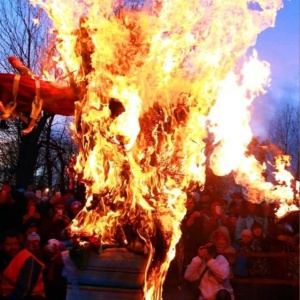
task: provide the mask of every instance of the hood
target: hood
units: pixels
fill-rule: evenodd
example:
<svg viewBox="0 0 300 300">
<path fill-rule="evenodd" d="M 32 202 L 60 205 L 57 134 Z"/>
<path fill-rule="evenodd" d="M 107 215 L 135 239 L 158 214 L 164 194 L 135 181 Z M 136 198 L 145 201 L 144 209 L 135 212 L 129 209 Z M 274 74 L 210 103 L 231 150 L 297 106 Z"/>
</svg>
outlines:
<svg viewBox="0 0 300 300">
<path fill-rule="evenodd" d="M 219 246 L 217 242 L 217 237 L 218 235 L 222 235 L 226 238 L 227 244 L 226 242 L 226 247 L 232 246 L 231 245 L 231 240 L 228 228 L 225 226 L 220 225 L 215 231 L 213 231 L 210 237 L 210 239 L 218 248 Z"/>
</svg>

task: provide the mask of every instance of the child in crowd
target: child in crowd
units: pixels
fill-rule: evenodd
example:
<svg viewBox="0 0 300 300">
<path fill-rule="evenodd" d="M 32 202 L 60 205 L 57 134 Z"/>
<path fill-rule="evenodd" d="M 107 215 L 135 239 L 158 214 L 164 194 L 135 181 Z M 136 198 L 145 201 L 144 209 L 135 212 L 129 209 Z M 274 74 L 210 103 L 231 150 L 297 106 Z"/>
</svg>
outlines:
<svg viewBox="0 0 300 300">
<path fill-rule="evenodd" d="M 247 253 L 251 252 L 252 248 L 252 244 L 253 238 L 252 231 L 248 229 L 244 229 L 241 234 L 241 238 L 237 240 L 234 244 L 234 248 L 235 248 L 237 253 Z M 240 256 L 242 257 L 237 257 L 234 266 L 234 276 L 239 277 L 248 277 L 248 258 L 246 257 Z"/>
</svg>

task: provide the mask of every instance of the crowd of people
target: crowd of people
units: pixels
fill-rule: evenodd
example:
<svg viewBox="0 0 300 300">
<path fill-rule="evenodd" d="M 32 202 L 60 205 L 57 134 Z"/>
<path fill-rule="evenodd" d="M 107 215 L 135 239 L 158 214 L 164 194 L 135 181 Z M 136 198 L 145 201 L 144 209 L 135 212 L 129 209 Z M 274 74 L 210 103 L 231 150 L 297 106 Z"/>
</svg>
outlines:
<svg viewBox="0 0 300 300">
<path fill-rule="evenodd" d="M 72 248 L 72 239 L 64 232 L 73 219 L 82 208 L 84 204 L 82 200 L 76 199 L 72 193 L 64 193 L 62 196 L 59 191 L 50 195 L 46 188 L 36 191 L 33 187 L 29 186 L 26 191 L 22 190 L 16 190 L 8 181 L 2 184 L 0 196 L 0 231 L 1 237 L 0 260 L 0 271 L 1 275 L 0 284 L 0 300 L 65 300 L 67 291 L 67 278 L 63 275 L 64 265 L 62 258 L 61 252 Z"/>
<path fill-rule="evenodd" d="M 214 192 L 213 186 L 209 186 L 203 191 L 194 191 L 187 194 L 186 207 L 187 211 L 182 223 L 182 237 L 177 246 L 177 253 L 173 262 L 179 270 L 180 277 L 179 281 L 182 286 L 185 300 L 194 299 L 222 299 L 231 300 L 236 299 L 246 300 L 257 299 L 272 300 L 289 299 L 294 300 L 299 299 L 299 285 L 279 285 L 237 283 L 233 278 L 264 279 L 274 279 L 299 280 L 299 255 L 292 256 L 287 258 L 279 257 L 280 258 L 263 257 L 263 253 L 280 252 L 289 253 L 294 252 L 299 254 L 300 246 L 299 235 L 289 223 L 280 223 L 276 221 L 276 214 L 277 204 L 264 202 L 256 203 L 246 200 L 243 194 L 238 192 L 230 194 L 230 199 L 225 199 L 220 193 Z M 262 256 L 252 257 L 238 255 L 244 253 L 262 253 Z M 202 276 L 201 272 L 206 266 L 206 271 Z M 216 251 L 210 250 L 215 247 Z M 211 251 L 214 256 L 209 255 Z M 217 295 L 219 290 L 221 294 Z"/>
<path fill-rule="evenodd" d="M 299 233 L 294 231 L 290 224 L 284 223 L 279 225 L 275 221 L 276 203 L 253 203 L 245 199 L 242 193 L 232 193 L 228 199 L 223 198 L 221 194 L 215 192 L 213 186 L 207 186 L 203 191 L 195 190 L 187 193 L 186 206 L 186 214 L 181 224 L 182 236 L 177 246 L 175 259 L 171 263 L 170 270 L 176 266 L 180 286 L 184 300 L 256 300 L 265 299 L 275 300 L 286 299 L 295 300 L 299 298 L 299 286 L 283 285 L 272 286 L 256 284 L 255 287 L 242 283 L 235 283 L 232 278 L 264 278 L 299 279 L 299 256 L 292 256 L 285 259 L 239 256 L 238 253 L 293 252 L 299 253 Z M 0 196 L 0 231 L 1 235 L 0 262 L 0 300 L 65 300 L 67 291 L 67 279 L 64 275 L 64 263 L 60 252 L 72 248 L 72 241 L 66 232 L 67 227 L 84 206 L 84 200 L 76 198 L 72 193 L 68 192 L 61 195 L 58 191 L 50 195 L 47 189 L 36 190 L 30 186 L 25 190 L 16 190 L 8 181 L 2 184 Z"/>
</svg>

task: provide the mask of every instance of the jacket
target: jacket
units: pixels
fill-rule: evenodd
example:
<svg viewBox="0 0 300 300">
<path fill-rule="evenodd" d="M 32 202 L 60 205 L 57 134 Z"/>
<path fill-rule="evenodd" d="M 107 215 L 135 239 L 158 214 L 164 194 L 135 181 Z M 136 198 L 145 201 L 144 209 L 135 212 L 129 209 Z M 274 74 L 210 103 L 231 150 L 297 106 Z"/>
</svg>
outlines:
<svg viewBox="0 0 300 300">
<path fill-rule="evenodd" d="M 31 296 L 38 296 L 43 299 L 45 298 L 45 292 L 43 278 L 43 272 L 42 272 L 45 267 L 45 265 L 41 262 L 30 252 L 26 249 L 23 249 L 12 259 L 8 265 L 3 271 L 1 275 L 1 289 L 2 296 L 8 296 L 14 299 L 23 299 L 30 295 Z M 27 276 L 20 276 L 21 273 Z"/>
</svg>

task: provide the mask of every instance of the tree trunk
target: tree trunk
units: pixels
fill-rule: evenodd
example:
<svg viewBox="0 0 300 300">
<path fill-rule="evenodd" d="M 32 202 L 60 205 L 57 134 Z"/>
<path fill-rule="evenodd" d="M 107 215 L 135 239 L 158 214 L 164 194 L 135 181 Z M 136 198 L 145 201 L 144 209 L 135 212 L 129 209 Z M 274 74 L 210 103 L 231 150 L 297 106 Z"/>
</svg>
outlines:
<svg viewBox="0 0 300 300">
<path fill-rule="evenodd" d="M 22 136 L 20 145 L 18 161 L 16 171 L 16 188 L 22 188 L 26 189 L 28 185 L 33 184 L 33 178 L 35 166 L 36 161 L 38 152 L 37 149 L 37 144 L 38 140 L 36 131 L 34 130 L 33 132 L 27 135 Z"/>
<path fill-rule="evenodd" d="M 16 188 L 22 188 L 26 189 L 28 185 L 33 184 L 33 181 L 36 163 L 38 155 L 38 143 L 40 135 L 48 119 L 49 115 L 44 115 L 40 120 L 37 125 L 35 129 L 29 134 L 21 136 L 21 139 L 19 151 L 18 161 L 16 169 Z"/>
</svg>

